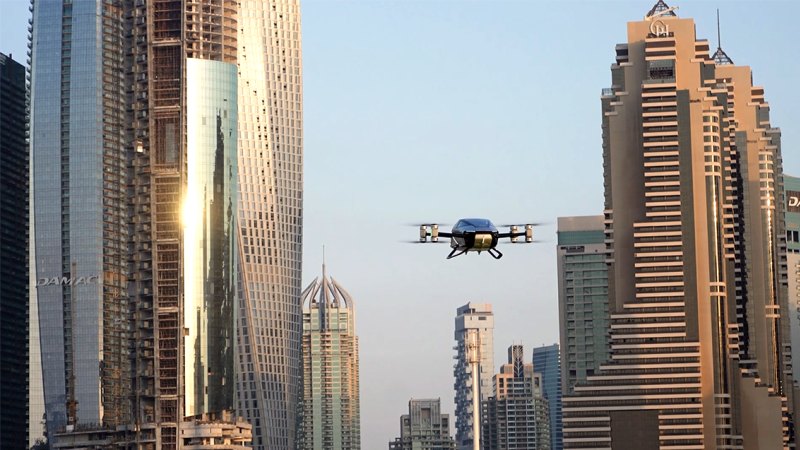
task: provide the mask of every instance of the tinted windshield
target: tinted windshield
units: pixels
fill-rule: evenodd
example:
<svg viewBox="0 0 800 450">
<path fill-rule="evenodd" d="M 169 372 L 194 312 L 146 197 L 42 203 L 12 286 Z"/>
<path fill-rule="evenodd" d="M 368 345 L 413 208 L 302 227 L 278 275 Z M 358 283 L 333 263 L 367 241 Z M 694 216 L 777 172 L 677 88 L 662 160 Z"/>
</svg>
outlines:
<svg viewBox="0 0 800 450">
<path fill-rule="evenodd" d="M 485 219 L 477 218 L 460 219 L 454 228 L 459 229 L 469 228 L 478 229 L 490 229 L 494 228 L 490 220 Z"/>
<path fill-rule="evenodd" d="M 490 221 L 486 219 L 476 218 L 473 218 L 469 219 L 463 219 L 466 223 L 475 227 L 488 227 L 492 226 Z"/>
</svg>

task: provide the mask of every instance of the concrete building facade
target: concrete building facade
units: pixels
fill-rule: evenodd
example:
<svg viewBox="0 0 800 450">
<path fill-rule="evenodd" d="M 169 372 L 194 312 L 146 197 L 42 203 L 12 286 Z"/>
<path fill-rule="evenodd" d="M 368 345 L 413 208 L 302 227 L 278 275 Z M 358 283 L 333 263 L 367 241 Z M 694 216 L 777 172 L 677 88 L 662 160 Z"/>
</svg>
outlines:
<svg viewBox="0 0 800 450">
<path fill-rule="evenodd" d="M 712 57 L 708 41 L 696 38 L 694 20 L 680 18 L 661 0 L 640 21 L 628 23 L 628 43 L 616 46 L 616 61 L 612 66 L 612 85 L 602 95 L 605 210 L 611 341 L 611 359 L 564 400 L 564 448 L 621 449 L 657 448 L 752 449 L 788 448 L 793 441 L 793 400 L 788 323 L 786 251 L 781 176 L 780 131 L 771 125 L 763 88 L 753 85 L 750 67 L 735 65 L 720 47 Z"/>
<path fill-rule="evenodd" d="M 550 417 L 548 403 L 544 396 L 542 374 L 534 372 L 534 364 L 524 362 L 524 349 L 522 345 L 511 345 L 508 350 L 508 363 L 501 366 L 500 372 L 493 376 L 493 396 L 483 402 L 481 449 L 486 450 L 551 450 L 550 428 Z"/>
<path fill-rule="evenodd" d="M 562 372 L 562 388 L 564 393 L 571 393 L 577 383 L 585 381 L 587 376 L 595 374 L 609 358 L 608 275 L 606 264 L 606 253 L 603 216 L 592 216 L 558 217 L 557 271 L 558 277 L 560 337 Z"/>
<path fill-rule="evenodd" d="M 400 417 L 400 437 L 389 443 L 389 450 L 455 450 L 455 443 L 449 432 L 450 424 L 449 415 L 441 413 L 441 406 L 440 399 L 411 399 L 408 406 L 409 412 Z"/>
<path fill-rule="evenodd" d="M 300 430 L 298 434 L 298 450 L 357 450 L 361 449 L 360 432 L 360 411 L 358 338 L 355 331 L 355 307 L 353 298 L 341 285 L 327 275 L 324 263 L 321 278 L 314 280 L 304 291 L 302 297 L 303 310 L 302 381 L 303 390 L 300 403 Z"/>
<path fill-rule="evenodd" d="M 455 439 L 458 450 L 472 450 L 474 441 L 475 411 L 473 396 L 478 396 L 478 405 L 492 395 L 492 377 L 494 369 L 494 342 L 493 338 L 494 320 L 491 304 L 481 304 L 471 302 L 458 308 L 455 320 L 455 331 L 456 351 L 454 369 L 455 408 L 456 424 Z M 479 374 L 477 391 L 473 385 L 473 368 L 475 364 L 470 364 L 470 344 L 475 345 L 473 356 L 477 352 Z"/>
</svg>

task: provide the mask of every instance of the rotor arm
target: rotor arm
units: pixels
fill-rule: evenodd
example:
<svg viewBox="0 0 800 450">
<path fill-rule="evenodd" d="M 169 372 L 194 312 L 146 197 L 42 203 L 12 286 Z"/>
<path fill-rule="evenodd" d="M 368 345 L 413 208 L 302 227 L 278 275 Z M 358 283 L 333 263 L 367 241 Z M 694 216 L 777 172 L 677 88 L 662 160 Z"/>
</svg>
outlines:
<svg viewBox="0 0 800 450">
<path fill-rule="evenodd" d="M 511 230 L 506 233 L 498 233 L 498 238 L 510 238 L 512 243 L 518 242 L 517 238 L 524 237 L 526 243 L 533 242 L 533 224 L 525 224 L 524 227 L 524 231 L 518 231 L 520 227 L 518 226 L 510 226 Z"/>
<path fill-rule="evenodd" d="M 419 228 L 419 242 L 427 242 L 427 238 L 431 236 L 431 242 L 438 242 L 438 237 L 448 238 L 452 238 L 452 233 L 443 232 L 439 232 L 439 224 L 422 224 Z"/>
</svg>

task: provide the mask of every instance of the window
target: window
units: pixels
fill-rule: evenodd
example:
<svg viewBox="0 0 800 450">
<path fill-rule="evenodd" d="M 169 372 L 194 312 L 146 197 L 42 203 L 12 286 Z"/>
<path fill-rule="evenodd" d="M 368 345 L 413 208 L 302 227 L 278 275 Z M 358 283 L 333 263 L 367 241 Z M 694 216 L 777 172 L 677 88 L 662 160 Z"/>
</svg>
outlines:
<svg viewBox="0 0 800 450">
<path fill-rule="evenodd" d="M 648 74 L 650 80 L 674 80 L 675 78 L 674 68 L 675 60 L 656 60 L 648 62 Z"/>
</svg>

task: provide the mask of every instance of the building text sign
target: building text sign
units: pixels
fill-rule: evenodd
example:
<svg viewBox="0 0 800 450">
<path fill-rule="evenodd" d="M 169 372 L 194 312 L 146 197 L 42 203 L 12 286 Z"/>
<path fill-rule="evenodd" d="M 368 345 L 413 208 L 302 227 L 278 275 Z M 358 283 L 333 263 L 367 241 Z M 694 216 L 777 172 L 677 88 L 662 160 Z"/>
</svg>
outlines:
<svg viewBox="0 0 800 450">
<path fill-rule="evenodd" d="M 41 278 L 37 279 L 36 287 L 47 286 L 75 286 L 93 284 L 98 284 L 100 279 L 99 275 L 92 275 L 88 276 L 71 278 L 73 277 L 63 277 Z"/>
<path fill-rule="evenodd" d="M 796 191 L 786 191 L 787 197 L 787 211 L 789 212 L 800 213 L 800 192 Z"/>
</svg>

